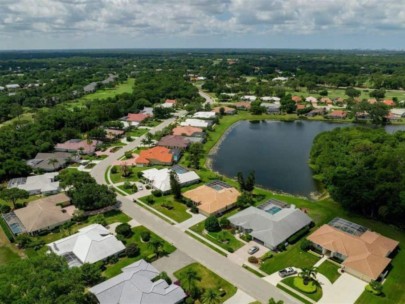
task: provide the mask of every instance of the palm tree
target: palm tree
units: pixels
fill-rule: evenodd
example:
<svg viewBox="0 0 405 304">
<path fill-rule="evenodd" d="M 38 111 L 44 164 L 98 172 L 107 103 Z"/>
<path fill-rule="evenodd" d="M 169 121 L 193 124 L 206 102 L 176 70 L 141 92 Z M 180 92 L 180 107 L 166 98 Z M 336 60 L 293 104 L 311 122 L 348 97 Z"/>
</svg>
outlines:
<svg viewBox="0 0 405 304">
<path fill-rule="evenodd" d="M 311 267 L 313 268 L 302 268 L 301 272 L 297 275 L 303 279 L 304 285 L 306 285 L 312 280 L 315 282 L 317 282 L 317 280 L 316 276 L 318 272 L 317 268 L 315 267 Z"/>
<path fill-rule="evenodd" d="M 186 270 L 186 271 L 183 275 L 182 279 L 181 280 L 181 284 L 184 289 L 189 292 L 196 287 L 195 284 L 195 282 L 200 280 L 200 277 L 199 277 L 197 272 L 193 269 L 190 268 Z"/>
<path fill-rule="evenodd" d="M 160 257 L 162 255 L 163 251 L 163 245 L 161 241 L 156 239 L 151 239 L 148 244 L 148 245 L 153 251 L 157 256 L 158 257 Z"/>
<path fill-rule="evenodd" d="M 208 289 L 203 295 L 201 299 L 203 304 L 218 304 L 220 303 L 220 299 L 218 293 L 213 289 Z"/>
<path fill-rule="evenodd" d="M 56 168 L 56 164 L 58 164 L 58 160 L 54 158 L 51 158 L 48 160 L 48 164 L 53 166 L 54 171 Z"/>
</svg>

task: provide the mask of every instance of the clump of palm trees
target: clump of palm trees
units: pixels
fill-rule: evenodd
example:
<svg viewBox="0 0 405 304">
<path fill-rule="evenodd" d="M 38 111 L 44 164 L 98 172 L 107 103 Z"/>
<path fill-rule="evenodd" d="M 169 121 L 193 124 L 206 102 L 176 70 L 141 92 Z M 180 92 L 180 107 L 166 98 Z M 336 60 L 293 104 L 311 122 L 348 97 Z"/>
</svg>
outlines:
<svg viewBox="0 0 405 304">
<path fill-rule="evenodd" d="M 317 267 L 313 267 L 309 268 L 302 268 L 301 271 L 298 275 L 301 279 L 302 278 L 304 285 L 308 285 L 311 281 L 316 284 L 318 285 L 319 283 L 317 280 L 317 274 L 318 272 Z"/>
</svg>

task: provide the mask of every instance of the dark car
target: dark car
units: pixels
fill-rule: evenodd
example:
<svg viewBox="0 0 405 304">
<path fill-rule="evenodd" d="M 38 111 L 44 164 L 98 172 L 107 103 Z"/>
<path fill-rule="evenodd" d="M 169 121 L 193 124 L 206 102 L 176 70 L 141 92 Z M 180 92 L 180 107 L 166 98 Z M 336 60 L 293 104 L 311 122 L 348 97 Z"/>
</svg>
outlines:
<svg viewBox="0 0 405 304">
<path fill-rule="evenodd" d="M 298 273 L 297 272 L 297 271 L 292 268 L 293 267 L 290 267 L 283 269 L 279 271 L 279 275 L 284 278 L 285 277 L 290 276 Z"/>
</svg>

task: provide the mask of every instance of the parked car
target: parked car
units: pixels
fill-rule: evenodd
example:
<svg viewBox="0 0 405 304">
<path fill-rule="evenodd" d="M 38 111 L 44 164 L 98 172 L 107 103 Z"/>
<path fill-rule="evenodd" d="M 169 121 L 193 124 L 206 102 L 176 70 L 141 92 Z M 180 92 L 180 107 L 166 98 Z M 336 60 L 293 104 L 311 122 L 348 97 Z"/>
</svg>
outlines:
<svg viewBox="0 0 405 304">
<path fill-rule="evenodd" d="M 248 251 L 249 254 L 251 255 L 259 251 L 259 247 L 255 246 L 251 247 Z"/>
<path fill-rule="evenodd" d="M 279 275 L 284 278 L 285 277 L 290 276 L 298 273 L 297 272 L 297 271 L 291 267 L 289 267 L 284 269 L 283 269 L 279 271 Z"/>
<path fill-rule="evenodd" d="M 138 188 L 138 190 L 141 190 L 139 191 L 143 190 L 143 186 L 141 185 L 139 185 Z"/>
</svg>

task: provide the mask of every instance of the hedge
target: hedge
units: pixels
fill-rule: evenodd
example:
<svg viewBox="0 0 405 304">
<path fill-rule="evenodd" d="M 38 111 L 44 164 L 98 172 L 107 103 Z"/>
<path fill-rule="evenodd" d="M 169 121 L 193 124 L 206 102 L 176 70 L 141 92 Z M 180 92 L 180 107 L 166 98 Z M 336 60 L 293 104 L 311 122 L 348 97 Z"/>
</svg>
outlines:
<svg viewBox="0 0 405 304">
<path fill-rule="evenodd" d="M 310 229 L 308 226 L 306 226 L 297 232 L 287 239 L 287 241 L 289 244 L 293 244 L 297 242 L 299 240 L 305 235 L 307 234 Z"/>
</svg>

